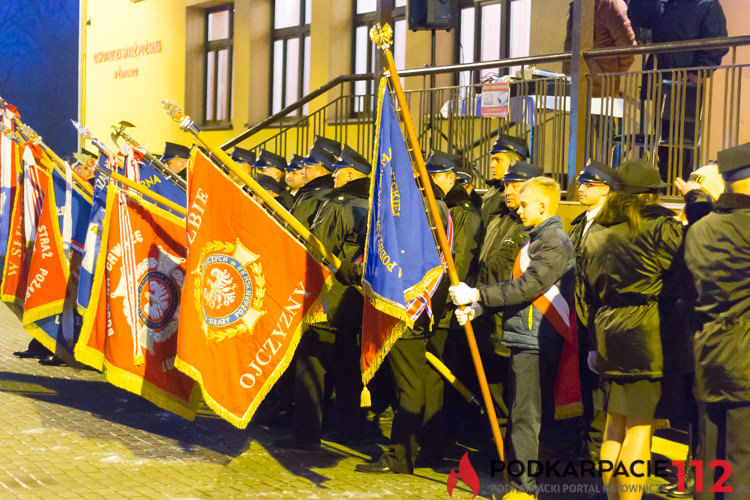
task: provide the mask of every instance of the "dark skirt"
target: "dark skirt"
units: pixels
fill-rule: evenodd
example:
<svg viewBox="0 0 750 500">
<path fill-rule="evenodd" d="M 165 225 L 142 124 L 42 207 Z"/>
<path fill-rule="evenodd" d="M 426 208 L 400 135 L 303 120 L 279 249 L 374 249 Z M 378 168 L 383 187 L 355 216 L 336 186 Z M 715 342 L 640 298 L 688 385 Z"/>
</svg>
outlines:
<svg viewBox="0 0 750 500">
<path fill-rule="evenodd" d="M 605 409 L 607 413 L 617 414 L 629 417 L 648 419 L 656 419 L 656 411 L 662 395 L 662 386 L 661 379 L 642 379 L 638 380 L 628 381 L 606 380 L 605 385 Z"/>
</svg>

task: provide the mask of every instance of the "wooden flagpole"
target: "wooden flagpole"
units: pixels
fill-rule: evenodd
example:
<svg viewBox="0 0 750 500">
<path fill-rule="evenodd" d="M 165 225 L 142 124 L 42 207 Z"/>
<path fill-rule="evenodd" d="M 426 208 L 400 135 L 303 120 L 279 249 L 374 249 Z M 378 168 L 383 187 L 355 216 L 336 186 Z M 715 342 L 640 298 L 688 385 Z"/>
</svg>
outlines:
<svg viewBox="0 0 750 500">
<path fill-rule="evenodd" d="M 370 39 L 384 52 L 388 66 L 389 77 L 396 93 L 403 121 L 423 188 L 430 213 L 434 223 L 434 231 L 445 258 L 451 285 L 458 285 L 460 281 L 457 274 L 451 251 L 441 219 L 429 176 L 426 169 L 424 158 L 421 151 L 406 100 L 390 48 L 392 41 L 392 29 L 387 23 L 381 28 L 380 24 L 376 24 L 370 31 Z M 467 339 L 480 386 L 487 414 L 500 461 L 504 461 L 504 452 L 503 443 L 495 411 L 471 322 L 467 321 L 464 326 Z"/>
<path fill-rule="evenodd" d="M 306 243 L 307 247 L 316 253 L 315 257 L 318 262 L 324 262 L 335 271 L 340 267 L 341 263 L 337 256 L 333 254 L 300 222 L 273 197 L 248 174 L 238 166 L 226 152 L 206 142 L 200 134 L 200 130 L 189 116 L 185 114 L 179 107 L 167 100 L 162 100 L 162 105 L 166 113 L 176 121 L 184 131 L 190 132 L 195 140 L 204 148 L 212 154 L 235 175 L 244 183 L 282 220 Z"/>
</svg>

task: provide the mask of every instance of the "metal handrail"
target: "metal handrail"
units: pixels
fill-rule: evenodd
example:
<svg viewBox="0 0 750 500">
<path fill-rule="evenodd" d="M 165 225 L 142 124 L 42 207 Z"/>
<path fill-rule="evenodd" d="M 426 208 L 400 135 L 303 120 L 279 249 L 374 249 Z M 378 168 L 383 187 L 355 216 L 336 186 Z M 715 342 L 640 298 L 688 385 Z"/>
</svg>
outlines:
<svg viewBox="0 0 750 500">
<path fill-rule="evenodd" d="M 399 72 L 400 77 L 426 76 L 461 71 L 469 71 L 493 68 L 547 63 L 564 61 L 571 57 L 570 52 L 547 55 L 512 58 L 464 64 L 409 69 Z M 226 150 L 236 145 L 273 123 L 285 117 L 290 113 L 296 111 L 312 100 L 322 95 L 340 84 L 373 79 L 379 76 L 373 73 L 365 73 L 363 74 L 354 74 L 340 75 L 294 103 L 286 107 L 221 145 L 221 150 Z"/>
<path fill-rule="evenodd" d="M 300 100 L 287 106 L 278 112 L 274 114 L 221 145 L 220 148 L 226 150 L 234 146 L 268 126 L 272 123 L 287 116 L 290 113 L 296 111 L 301 108 L 306 104 L 340 84 L 364 80 L 371 80 L 376 76 L 372 73 L 366 73 L 364 74 L 355 74 L 341 75 L 332 80 L 305 96 Z"/>
<path fill-rule="evenodd" d="M 736 36 L 650 44 L 632 47 L 592 49 L 581 52 L 586 60 L 607 57 L 653 53 L 673 52 L 734 47 L 750 44 L 750 36 Z M 503 59 L 471 63 L 409 69 L 398 72 L 401 77 L 425 76 L 464 71 L 472 71 L 493 68 L 549 63 L 569 60 L 573 54 L 569 52 L 554 54 Z M 341 84 L 374 79 L 379 75 L 372 73 L 340 75 L 307 95 L 253 126 L 221 145 L 221 150 L 226 150 L 236 145 L 275 122 L 300 109 L 306 104 Z"/>
<path fill-rule="evenodd" d="M 677 52 L 712 49 L 738 47 L 736 46 L 750 45 L 750 36 L 746 36 L 723 37 L 667 42 L 655 44 L 649 44 L 631 47 L 607 48 L 594 49 L 582 51 L 582 54 L 585 59 L 596 59 L 606 57 L 629 55 L 635 55 L 670 52 Z"/>
</svg>

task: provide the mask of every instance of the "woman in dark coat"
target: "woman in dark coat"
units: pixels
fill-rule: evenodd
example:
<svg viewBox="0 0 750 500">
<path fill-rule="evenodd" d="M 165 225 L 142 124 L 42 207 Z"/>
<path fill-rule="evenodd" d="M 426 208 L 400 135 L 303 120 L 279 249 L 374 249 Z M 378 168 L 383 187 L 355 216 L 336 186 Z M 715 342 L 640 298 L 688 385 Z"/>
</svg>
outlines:
<svg viewBox="0 0 750 500">
<path fill-rule="evenodd" d="M 643 490 L 638 491 L 638 486 L 646 484 L 652 427 L 657 405 L 661 397 L 661 378 L 663 374 L 663 359 L 658 301 L 663 289 L 664 279 L 682 242 L 682 228 L 674 213 L 658 204 L 657 190 L 666 186 L 655 169 L 643 160 L 627 162 L 619 170 L 622 182 L 622 192 L 612 193 L 596 222 L 602 227 L 588 236 L 583 252 L 583 278 L 590 310 L 587 318 L 581 319 L 596 332 L 597 355 L 594 367 L 608 386 L 606 397 L 607 421 L 600 459 L 612 463 L 615 469 L 624 466 L 628 473 L 624 475 L 603 474 L 603 480 L 610 488 L 610 498 L 641 498 Z M 642 461 L 631 468 L 637 459 Z"/>
</svg>

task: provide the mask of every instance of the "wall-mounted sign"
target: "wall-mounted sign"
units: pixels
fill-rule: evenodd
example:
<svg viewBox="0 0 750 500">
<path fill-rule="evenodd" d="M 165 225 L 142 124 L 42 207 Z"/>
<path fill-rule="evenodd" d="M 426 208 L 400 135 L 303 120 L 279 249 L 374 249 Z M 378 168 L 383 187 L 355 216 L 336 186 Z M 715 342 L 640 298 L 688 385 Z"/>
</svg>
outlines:
<svg viewBox="0 0 750 500">
<path fill-rule="evenodd" d="M 157 54 L 162 52 L 162 40 L 151 41 L 147 40 L 146 41 L 119 48 L 96 52 L 93 56 L 93 63 L 98 64 Z M 139 73 L 138 67 L 126 68 L 119 67 L 113 74 L 114 79 L 120 79 L 138 77 Z"/>
<path fill-rule="evenodd" d="M 509 83 L 505 82 L 494 82 L 494 83 L 483 84 L 481 94 L 481 117 L 502 118 L 507 117 L 510 97 Z"/>
</svg>

